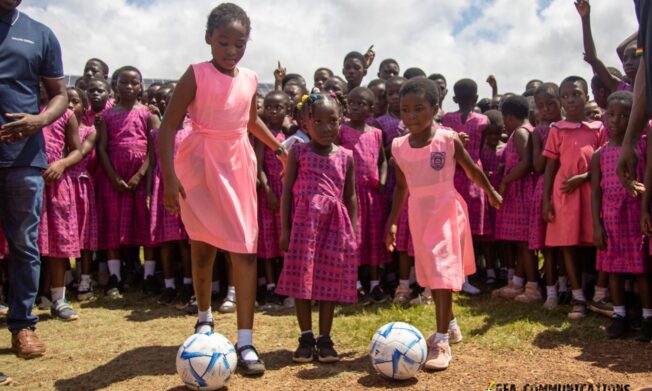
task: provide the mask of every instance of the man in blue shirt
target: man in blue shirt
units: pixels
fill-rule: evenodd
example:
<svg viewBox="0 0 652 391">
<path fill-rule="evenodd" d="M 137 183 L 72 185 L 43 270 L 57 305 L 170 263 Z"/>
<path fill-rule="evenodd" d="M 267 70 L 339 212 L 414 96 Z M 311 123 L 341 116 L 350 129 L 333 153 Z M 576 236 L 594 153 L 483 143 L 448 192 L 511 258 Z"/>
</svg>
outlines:
<svg viewBox="0 0 652 391">
<path fill-rule="evenodd" d="M 7 320 L 8 327 L 12 333 L 12 351 L 22 358 L 32 358 L 44 354 L 45 346 L 37 337 L 34 331 L 38 318 L 31 313 L 38 289 L 40 268 L 40 258 L 37 243 L 38 226 L 40 221 L 44 182 L 41 173 L 47 166 L 44 137 L 41 128 L 50 124 L 63 114 L 67 106 L 67 97 L 59 42 L 50 29 L 17 10 L 21 0 L 0 0 L 0 223 L 9 244 L 8 268 L 12 278 L 8 298 L 9 310 Z M 48 105 L 41 111 L 39 105 L 39 81 L 42 81 L 50 98 Z"/>
</svg>

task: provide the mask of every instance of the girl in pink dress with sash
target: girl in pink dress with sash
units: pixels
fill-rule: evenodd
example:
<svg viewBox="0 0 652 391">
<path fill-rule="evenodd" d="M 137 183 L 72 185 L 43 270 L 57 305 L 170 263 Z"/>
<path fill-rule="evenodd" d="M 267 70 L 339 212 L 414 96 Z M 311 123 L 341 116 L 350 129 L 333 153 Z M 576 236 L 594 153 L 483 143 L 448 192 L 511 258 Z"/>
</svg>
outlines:
<svg viewBox="0 0 652 391">
<path fill-rule="evenodd" d="M 447 369 L 452 357 L 449 343 L 461 342 L 462 336 L 452 311 L 452 292 L 461 290 L 466 276 L 475 272 L 475 259 L 473 251 L 472 235 L 466 205 L 461 195 L 455 189 L 454 180 L 457 164 L 463 169 L 470 180 L 486 192 L 490 205 L 500 207 L 502 198 L 491 185 L 484 173 L 474 162 L 464 147 L 458 135 L 454 131 L 433 124 L 433 119 L 439 109 L 439 89 L 432 80 L 416 78 L 407 82 L 401 89 L 401 118 L 411 134 L 394 139 L 392 146 L 392 156 L 397 160 L 396 172 L 397 182 L 386 241 L 387 248 L 392 251 L 396 244 L 396 223 L 409 191 L 409 223 L 414 245 L 417 282 L 422 286 L 432 291 L 436 309 L 436 333 L 428 338 L 429 351 L 425 366 L 429 369 Z"/>
<path fill-rule="evenodd" d="M 164 121 L 159 130 L 160 161 L 164 186 L 164 205 L 173 214 L 180 213 L 191 243 L 192 276 L 198 311 L 198 318 L 195 328 L 196 333 L 211 332 L 214 324 L 211 309 L 211 289 L 213 265 L 218 248 L 229 253 L 232 264 L 237 301 L 238 340 L 236 346 L 238 357 L 238 364 L 246 375 L 261 375 L 266 368 L 253 345 L 252 333 L 257 276 L 256 256 L 258 232 L 256 182 L 257 165 L 255 155 L 247 134 L 247 129 L 285 161 L 287 153 L 258 116 L 256 102 L 257 75 L 253 71 L 237 66 L 245 52 L 251 28 L 249 17 L 239 6 L 225 2 L 212 10 L 208 18 L 205 37 L 206 43 L 211 46 L 212 60 L 191 65 L 181 78 L 166 110 Z M 173 160 L 174 136 L 187 111 L 192 122 L 192 132 L 180 145 L 177 157 Z"/>
</svg>

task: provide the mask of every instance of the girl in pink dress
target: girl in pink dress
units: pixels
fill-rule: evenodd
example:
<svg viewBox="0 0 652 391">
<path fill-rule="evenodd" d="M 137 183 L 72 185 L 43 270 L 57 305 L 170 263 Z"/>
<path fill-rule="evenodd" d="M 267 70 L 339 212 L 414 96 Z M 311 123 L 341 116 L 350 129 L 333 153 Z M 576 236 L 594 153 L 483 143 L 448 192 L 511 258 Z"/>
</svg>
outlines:
<svg viewBox="0 0 652 391">
<path fill-rule="evenodd" d="M 81 160 L 80 145 L 77 120 L 72 110 L 67 110 L 60 118 L 50 125 L 43 128 L 46 155 L 49 165 L 43 174 L 46 184 L 43 197 L 43 204 L 38 239 L 39 251 L 48 266 L 52 307 L 51 310 L 52 316 L 65 321 L 77 320 L 79 315 L 68 303 L 65 297 L 65 273 L 69 257 L 80 257 L 74 189 L 71 179 L 67 171 Z M 47 104 L 47 97 L 43 103 Z"/>
<path fill-rule="evenodd" d="M 452 292 L 461 290 L 466 276 L 476 271 L 471 231 L 465 202 L 454 186 L 456 165 L 460 165 L 470 179 L 484 190 L 492 207 L 500 207 L 502 199 L 492 186 L 483 172 L 474 162 L 464 147 L 458 135 L 453 131 L 433 124 L 433 119 L 439 109 L 439 90 L 435 82 L 424 78 L 416 78 L 407 82 L 401 89 L 401 117 L 411 134 L 393 140 L 392 155 L 397 161 L 396 172 L 397 182 L 386 241 L 387 248 L 391 250 L 396 246 L 396 221 L 409 192 L 409 218 L 410 230 L 414 239 L 416 276 L 419 284 L 432 292 L 436 308 L 436 333 L 428 338 L 429 351 L 425 367 L 429 369 L 447 369 L 452 357 L 449 343 L 461 342 L 462 336 L 452 311 Z"/>
<path fill-rule="evenodd" d="M 334 362 L 340 360 L 330 336 L 336 302 L 353 303 L 357 300 L 356 290 L 357 262 L 355 231 L 357 212 L 357 205 L 354 178 L 354 159 L 350 150 L 334 144 L 338 139 L 342 114 L 342 108 L 335 95 L 318 95 L 312 94 L 301 103 L 301 110 L 307 113 L 308 130 L 312 140 L 308 143 L 296 145 L 291 151 L 285 176 L 281 206 L 282 228 L 280 246 L 286 253 L 283 270 L 279 281 L 278 292 L 295 298 L 295 305 L 301 334 L 298 347 L 293 356 L 294 362 L 308 362 L 313 360 L 316 346 L 318 361 L 323 362 Z M 312 331 L 311 300 L 319 302 L 319 337 L 315 340 Z"/>
<path fill-rule="evenodd" d="M 349 122 L 342 124 L 339 136 L 339 143 L 342 147 L 353 151 L 355 174 L 356 195 L 358 203 L 357 210 L 358 231 L 357 232 L 359 265 L 363 266 L 368 265 L 370 280 L 370 299 L 377 303 L 386 301 L 388 297 L 382 290 L 379 284 L 379 266 L 388 263 L 390 259 L 383 242 L 383 231 L 386 218 L 384 211 L 383 193 L 385 189 L 385 185 L 387 170 L 387 164 L 383 148 L 383 135 L 381 130 L 367 125 L 364 121 L 371 115 L 374 102 L 374 94 L 366 87 L 356 87 L 349 94 L 347 99 L 349 110 Z M 358 288 L 362 287 L 358 278 Z"/>
<path fill-rule="evenodd" d="M 151 114 L 146 106 L 140 104 L 139 97 L 142 91 L 142 76 L 139 70 L 129 65 L 119 69 L 117 80 L 117 103 L 102 113 L 101 121 L 96 121 L 96 129 L 98 133 L 98 159 L 103 170 L 99 175 L 97 182 L 98 223 L 99 233 L 98 247 L 107 251 L 107 260 L 110 276 L 105 292 L 111 297 L 119 297 L 122 286 L 120 248 L 149 245 L 149 215 L 147 207 L 147 188 L 144 180 L 150 163 L 148 151 L 150 131 L 159 126 L 158 117 Z M 145 287 L 153 286 L 155 265 L 151 247 L 145 247 L 145 258 L 144 267 Z"/>
<path fill-rule="evenodd" d="M 546 158 L 543 154 L 551 123 L 561 121 L 561 104 L 559 100 L 559 87 L 553 83 L 543 83 L 535 92 L 534 96 L 535 104 L 543 122 L 535 127 L 532 135 L 533 157 L 533 170 L 536 180 L 532 201 L 533 205 L 530 209 L 530 220 L 528 244 L 530 250 L 540 251 L 543 256 L 546 281 L 546 300 L 543 307 L 552 311 L 561 301 L 565 301 L 563 296 L 568 295 L 568 281 L 564 271 L 563 263 L 559 263 L 558 250 L 545 246 L 546 224 L 542 217 L 543 186 L 544 178 L 543 174 L 546 163 Z M 559 286 L 559 296 L 557 290 L 557 282 Z M 559 266 L 560 273 L 556 273 Z"/>
<path fill-rule="evenodd" d="M 506 131 L 509 136 L 503 153 L 504 163 L 504 174 L 499 187 L 499 193 L 503 196 L 504 204 L 503 208 L 496 213 L 495 237 L 514 247 L 516 258 L 516 270 L 513 278 L 506 287 L 493 291 L 496 295 L 507 298 L 513 298 L 517 301 L 529 303 L 534 301 L 541 300 L 541 294 L 538 288 L 538 280 L 536 259 L 533 251 L 528 249 L 528 238 L 530 211 L 532 204 L 532 195 L 535 184 L 535 179 L 531 172 L 531 154 L 532 150 L 531 133 L 533 129 L 528 120 L 529 110 L 529 104 L 527 98 L 515 95 L 507 98 L 503 101 L 501 107 Z M 525 278 L 527 283 L 523 292 L 523 287 Z"/>
<path fill-rule="evenodd" d="M 591 158 L 595 150 L 605 143 L 606 138 L 601 122 L 585 122 L 584 107 L 587 99 L 588 87 L 585 80 L 576 76 L 569 76 L 560 85 L 561 104 L 567 115 L 566 120 L 553 123 L 550 129 L 543 154 L 548 159 L 545 167 L 542 216 L 547 222 L 545 246 L 560 247 L 572 291 L 572 308 L 568 315 L 570 319 L 579 319 L 586 316 L 586 300 L 581 288 L 578 246 L 593 246 L 593 235 L 590 199 L 589 171 Z"/>
<path fill-rule="evenodd" d="M 608 97 L 607 116 L 612 139 L 594 153 L 591 164 L 592 206 L 594 241 L 598 248 L 596 270 L 609 273 L 613 315 L 611 325 L 606 329 L 608 338 L 618 338 L 624 336 L 629 330 L 629 322 L 626 315 L 625 300 L 625 278 L 628 273 L 634 274 L 643 310 L 643 321 L 641 325 L 641 339 L 647 342 L 652 338 L 652 294 L 648 277 L 647 250 L 641 228 L 645 231 L 649 229 L 650 216 L 648 207 L 646 216 L 641 214 L 641 187 L 633 187 L 639 194 L 633 198 L 623 186 L 616 173 L 616 167 L 619 157 L 633 102 L 633 94 L 629 92 L 615 92 Z M 639 156 L 645 156 L 646 136 L 639 143 Z M 639 178 L 644 176 L 645 162 L 642 158 L 637 168 Z"/>
<path fill-rule="evenodd" d="M 247 130 L 273 150 L 277 156 L 286 159 L 287 153 L 258 116 L 256 102 L 257 75 L 251 71 L 237 66 L 245 51 L 251 29 L 249 17 L 239 6 L 224 2 L 212 10 L 208 17 L 205 40 L 211 46 L 212 60 L 190 66 L 181 78 L 169 103 L 159 134 L 160 161 L 164 185 L 164 205 L 173 214 L 181 213 L 182 220 L 190 238 L 193 282 L 199 317 L 194 331 L 203 333 L 212 331 L 211 288 L 213 265 L 218 248 L 229 253 L 232 265 L 237 302 L 238 340 L 236 346 L 240 365 L 246 375 L 259 375 L 265 371 L 264 364 L 253 346 L 252 330 L 257 276 L 256 250 L 258 238 L 255 153 L 247 135 Z M 187 112 L 192 122 L 192 132 L 183 142 L 173 163 L 174 134 Z"/>
<path fill-rule="evenodd" d="M 72 184 L 75 200 L 80 252 L 81 274 L 77 291 L 77 300 L 82 301 L 87 300 L 93 297 L 93 290 L 91 282 L 91 266 L 93 251 L 97 250 L 97 213 L 95 203 L 95 195 L 94 184 L 89 172 L 88 166 L 94 150 L 96 141 L 96 132 L 93 126 L 87 126 L 82 123 L 78 130 L 81 146 L 82 160 L 67 171 Z M 87 109 L 87 98 L 84 92 L 74 87 L 68 87 L 68 93 L 69 107 L 73 112 L 77 120 L 81 121 L 83 114 Z"/>
<path fill-rule="evenodd" d="M 82 124 L 86 126 L 93 126 L 95 123 L 95 118 L 105 110 L 112 106 L 109 99 L 111 91 L 109 83 L 104 79 L 92 79 L 89 83 L 86 92 L 88 100 L 88 104 L 82 116 Z"/>
<path fill-rule="evenodd" d="M 264 262 L 264 267 L 266 283 L 264 300 L 266 305 L 275 306 L 282 304 L 280 298 L 275 292 L 277 269 L 276 271 L 277 262 L 283 255 L 279 247 L 279 241 L 281 232 L 280 199 L 282 192 L 282 180 L 281 176 L 283 168 L 281 161 L 274 155 L 274 151 L 260 141 L 255 141 L 254 146 L 258 164 L 258 210 L 259 232 L 257 257 Z M 282 143 L 288 138 L 283 128 L 284 121 L 290 112 L 290 99 L 283 91 L 272 91 L 265 97 L 263 105 L 263 116 L 267 126 L 278 141 Z"/>
</svg>

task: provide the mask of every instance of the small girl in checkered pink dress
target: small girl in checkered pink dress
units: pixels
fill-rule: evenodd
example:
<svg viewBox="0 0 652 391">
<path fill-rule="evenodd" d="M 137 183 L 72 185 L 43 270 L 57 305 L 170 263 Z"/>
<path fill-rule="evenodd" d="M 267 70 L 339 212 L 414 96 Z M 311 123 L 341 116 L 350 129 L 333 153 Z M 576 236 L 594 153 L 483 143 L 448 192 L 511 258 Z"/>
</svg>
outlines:
<svg viewBox="0 0 652 391">
<path fill-rule="evenodd" d="M 347 99 L 350 121 L 341 125 L 339 143 L 343 147 L 353 151 L 355 166 L 355 175 L 356 195 L 358 203 L 358 229 L 357 233 L 359 262 L 361 266 L 368 265 L 370 280 L 370 298 L 377 303 L 388 299 L 379 285 L 379 266 L 388 263 L 391 259 L 384 245 L 383 232 L 386 216 L 384 212 L 384 204 L 383 195 L 387 172 L 387 163 L 383 149 L 382 130 L 366 125 L 365 120 L 371 113 L 375 99 L 373 93 L 367 87 L 356 87 L 349 94 Z M 358 280 L 358 291 L 363 287 Z"/>
<path fill-rule="evenodd" d="M 79 127 L 79 135 L 81 147 L 82 160 L 67 171 L 72 184 L 75 200 L 79 238 L 81 274 L 77 291 L 77 300 L 82 301 L 87 300 L 93 297 L 93 292 L 90 273 L 93 251 L 97 250 L 97 214 L 95 200 L 94 182 L 89 172 L 89 163 L 94 151 L 96 140 L 96 132 L 94 126 L 87 126 L 82 123 Z M 69 106 L 78 121 L 82 120 L 83 113 L 88 109 L 86 94 L 77 88 L 71 87 L 67 88 Z"/>
<path fill-rule="evenodd" d="M 281 204 L 282 228 L 280 243 L 281 250 L 286 251 L 283 269 L 278 283 L 277 292 L 294 298 L 300 330 L 299 346 L 292 357 L 294 362 L 311 362 L 316 348 L 319 362 L 334 362 L 339 360 L 330 336 L 336 302 L 356 303 L 357 252 L 356 233 L 357 205 L 354 178 L 354 162 L 352 152 L 335 144 L 338 139 L 342 114 L 342 107 L 335 95 L 312 94 L 299 105 L 301 110 L 307 114 L 307 128 L 311 139 L 309 143 L 297 144 L 290 152 L 285 174 Z M 319 302 L 319 337 L 315 340 L 312 330 L 311 300 Z"/>
<path fill-rule="evenodd" d="M 638 183 L 631 182 L 628 189 L 624 188 L 616 173 L 616 169 L 633 102 L 633 94 L 629 92 L 615 92 L 608 97 L 607 116 L 612 138 L 609 142 L 594 153 L 591 164 L 592 206 L 594 241 L 598 248 L 596 270 L 609 273 L 613 311 L 612 324 L 606 329 L 608 337 L 615 338 L 623 336 L 629 328 L 625 305 L 625 279 L 627 274 L 634 274 L 643 310 L 643 321 L 641 325 L 641 340 L 649 341 L 652 337 L 652 293 L 648 277 L 647 250 L 641 228 L 645 232 L 649 232 L 651 221 L 648 207 L 641 214 L 641 199 L 640 192 L 645 189 Z M 645 156 L 646 137 L 642 137 L 638 146 L 639 156 Z M 642 158 L 637 167 L 637 178 L 644 177 L 645 163 Z M 650 200 L 648 196 L 643 198 L 644 203 Z M 632 197 L 629 193 L 637 195 Z"/>
<path fill-rule="evenodd" d="M 121 276 L 120 249 L 124 246 L 149 246 L 149 214 L 146 201 L 147 195 L 146 185 L 144 181 L 150 162 L 148 151 L 150 131 L 160 125 L 158 117 L 150 113 L 147 107 L 140 103 L 139 99 L 143 86 L 142 76 L 139 70 L 130 66 L 125 66 L 118 71 L 117 84 L 117 103 L 102 113 L 101 122 L 96 124 L 98 135 L 98 159 L 103 169 L 97 181 L 97 198 L 99 238 L 97 247 L 107 251 L 108 265 L 110 276 L 106 291 L 109 296 L 116 297 L 120 296 Z M 150 285 L 154 277 L 155 261 L 150 247 L 145 247 L 145 286 Z"/>
<path fill-rule="evenodd" d="M 51 309 L 52 316 L 67 321 L 78 319 L 79 315 L 67 302 L 65 296 L 65 273 L 68 259 L 72 257 L 76 258 L 80 256 L 74 189 L 68 170 L 82 159 L 80 145 L 77 120 L 72 110 L 67 110 L 62 116 L 49 126 L 43 128 L 46 155 L 49 165 L 43 174 L 46 184 L 44 191 L 41 219 L 39 227 L 38 243 L 41 256 L 45 259 L 45 263 L 50 277 Z M 47 103 L 46 97 L 42 102 Z"/>
</svg>

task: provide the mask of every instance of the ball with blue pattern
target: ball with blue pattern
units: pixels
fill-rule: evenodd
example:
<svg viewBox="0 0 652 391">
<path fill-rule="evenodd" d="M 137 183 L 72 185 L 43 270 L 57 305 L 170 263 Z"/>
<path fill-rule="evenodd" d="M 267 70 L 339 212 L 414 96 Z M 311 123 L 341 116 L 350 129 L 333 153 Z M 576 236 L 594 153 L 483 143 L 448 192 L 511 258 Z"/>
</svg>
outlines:
<svg viewBox="0 0 652 391">
<path fill-rule="evenodd" d="M 226 337 L 218 333 L 194 334 L 185 340 L 179 348 L 176 359 L 176 366 L 177 372 L 186 386 L 194 390 L 217 390 L 225 386 L 236 369 L 237 363 L 237 355 L 235 349 Z"/>
<path fill-rule="evenodd" d="M 370 344 L 369 353 L 373 367 L 382 375 L 388 378 L 399 380 L 409 379 L 415 376 L 425 362 L 427 355 L 427 344 L 425 339 L 418 329 L 411 325 L 403 322 L 391 322 L 379 328 L 373 336 Z"/>
</svg>

